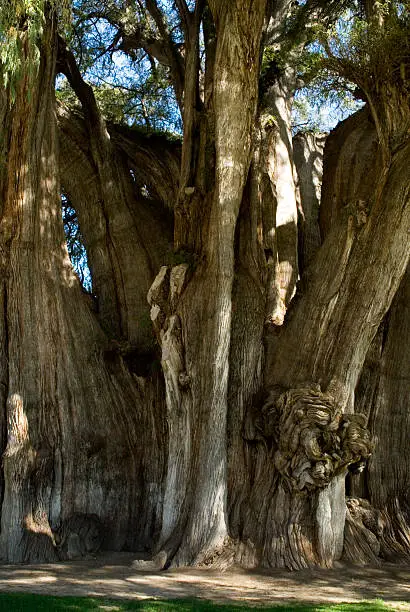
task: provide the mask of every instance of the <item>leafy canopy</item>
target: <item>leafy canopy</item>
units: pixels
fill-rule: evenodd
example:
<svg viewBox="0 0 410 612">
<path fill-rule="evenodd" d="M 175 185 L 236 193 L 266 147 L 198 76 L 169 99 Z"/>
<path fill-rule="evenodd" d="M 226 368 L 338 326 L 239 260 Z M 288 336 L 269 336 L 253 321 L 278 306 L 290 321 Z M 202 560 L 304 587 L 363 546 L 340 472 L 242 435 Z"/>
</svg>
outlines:
<svg viewBox="0 0 410 612">
<path fill-rule="evenodd" d="M 40 59 L 39 42 L 43 33 L 46 6 L 48 11 L 55 11 L 58 15 L 60 24 L 69 24 L 71 0 L 14 0 L 4 3 L 0 11 L 0 69 L 5 87 L 9 86 L 11 102 L 16 98 L 16 85 L 25 74 L 30 81 L 36 75 Z"/>
</svg>

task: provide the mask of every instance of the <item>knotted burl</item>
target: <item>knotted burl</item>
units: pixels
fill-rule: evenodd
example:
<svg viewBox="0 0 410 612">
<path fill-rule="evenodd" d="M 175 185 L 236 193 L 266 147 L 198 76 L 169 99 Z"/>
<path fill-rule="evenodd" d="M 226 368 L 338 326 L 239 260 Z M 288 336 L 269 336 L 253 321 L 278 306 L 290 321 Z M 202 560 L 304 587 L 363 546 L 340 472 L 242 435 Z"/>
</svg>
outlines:
<svg viewBox="0 0 410 612">
<path fill-rule="evenodd" d="M 309 491 L 327 486 L 332 478 L 346 469 L 351 464 L 367 460 L 373 450 L 369 432 L 366 427 L 366 416 L 362 414 L 344 414 L 331 394 L 323 393 L 318 385 L 287 390 L 278 397 L 267 399 L 263 411 L 273 425 L 272 434 L 277 446 L 274 456 L 274 465 L 281 475 L 294 489 Z"/>
</svg>

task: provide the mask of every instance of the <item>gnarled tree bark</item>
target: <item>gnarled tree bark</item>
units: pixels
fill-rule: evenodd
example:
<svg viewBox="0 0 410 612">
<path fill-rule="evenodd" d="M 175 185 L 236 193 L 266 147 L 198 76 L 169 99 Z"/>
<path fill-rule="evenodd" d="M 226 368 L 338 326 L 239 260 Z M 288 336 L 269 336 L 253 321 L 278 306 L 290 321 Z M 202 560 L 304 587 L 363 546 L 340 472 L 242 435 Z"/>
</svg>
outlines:
<svg viewBox="0 0 410 612">
<path fill-rule="evenodd" d="M 393 447 L 385 446 L 392 470 L 389 489 L 378 486 L 387 473 L 376 449 L 361 491 L 368 501 L 345 500 L 344 481 L 348 466 L 366 461 L 373 449 L 367 425 L 377 434 L 393 429 L 391 403 L 397 397 L 391 381 L 404 372 L 387 367 L 396 357 L 398 337 L 408 333 L 393 309 L 373 355 L 381 374 L 378 386 L 367 377 L 368 408 L 357 384 L 371 343 L 390 306 L 408 264 L 409 190 L 402 177 L 410 156 L 402 95 L 369 99 L 382 150 L 374 149 L 371 120 L 363 113 L 352 119 L 359 131 L 344 123 L 339 129 L 352 151 L 357 145 L 378 168 L 376 185 L 344 178 L 350 157 L 331 135 L 326 156 L 334 153 L 333 176 L 325 181 L 321 213 L 322 246 L 317 231 L 317 195 L 302 188 L 299 215 L 305 210 L 303 256 L 298 258 L 298 203 L 293 160 L 289 106 L 295 75 L 277 64 L 261 91 L 258 84 L 262 37 L 280 49 L 280 31 L 292 3 L 286 0 L 272 4 L 247 0 L 197 2 L 194 11 L 177 1 L 185 38 L 185 62 L 154 0 L 146 4 L 162 40 L 146 41 L 147 32 L 123 33 L 123 45 L 140 45 L 167 60 L 184 120 L 183 146 L 165 143 L 158 161 L 158 142 L 107 123 L 100 113 L 91 87 L 84 82 L 72 55 L 59 40 L 59 69 L 66 73 L 82 105 L 82 116 L 59 109 L 60 154 L 53 91 L 57 46 L 54 16 L 48 14 L 41 43 L 39 73 L 31 83 L 31 106 L 24 108 L 29 78 L 24 71 L 14 105 L 0 93 L 1 152 L 8 150 L 7 164 L 0 166 L 2 280 L 0 299 L 0 396 L 4 401 L 0 427 L 4 448 L 1 554 L 7 561 L 51 560 L 92 548 L 94 536 L 77 545 L 87 525 L 98 540 L 102 530 L 109 548 L 149 548 L 158 553 L 150 567 L 239 563 L 296 569 L 314 564 L 329 565 L 342 554 L 345 515 L 347 511 L 346 544 L 352 534 L 362 553 L 373 559 L 407 547 L 402 527 L 408 505 Z M 92 312 L 69 262 L 61 221 L 59 162 L 63 184 L 77 212 L 90 260 L 99 312 Z M 206 51 L 205 74 L 200 76 L 199 45 L 202 24 Z M 135 367 L 131 356 L 149 357 L 149 368 Z M 171 254 L 169 232 L 173 224 L 175 253 Z M 294 300 L 300 263 L 303 275 Z M 400 424 L 408 425 L 400 409 Z M 155 356 L 162 363 L 155 373 Z M 151 323 L 159 346 L 154 345 Z"/>
<path fill-rule="evenodd" d="M 143 438 L 148 446 L 156 445 L 151 417 L 143 407 L 141 390 L 107 339 L 89 308 L 69 261 L 62 225 L 56 123 L 54 112 L 54 87 L 56 52 L 56 26 L 53 14 L 47 14 L 40 42 L 41 58 L 37 76 L 31 80 L 26 72 L 21 80 L 14 105 L 8 100 L 7 119 L 1 126 L 3 137 L 8 144 L 7 170 L 2 175 L 2 201 L 0 231 L 3 271 L 1 328 L 2 390 L 6 398 L 6 445 L 3 456 L 4 484 L 1 523 L 0 552 L 2 559 L 9 562 L 54 560 L 60 556 L 54 534 L 61 522 L 74 514 L 98 514 L 105 530 L 104 546 L 112 549 L 149 545 L 145 535 L 155 533 L 158 498 L 154 488 L 160 486 L 162 454 L 159 448 L 153 461 L 144 461 Z M 28 48 L 22 33 L 23 53 Z M 25 104 L 30 89 L 30 105 Z M 23 56 L 23 70 L 28 68 Z"/>
<path fill-rule="evenodd" d="M 352 497 L 348 504 L 348 520 L 346 528 L 345 556 L 354 562 L 376 562 L 382 558 L 396 561 L 408 557 L 410 550 L 410 541 L 406 469 L 407 455 L 405 451 L 409 428 L 406 393 L 408 385 L 407 358 L 410 344 L 408 302 L 409 273 L 407 269 L 389 311 L 383 320 L 369 349 L 355 392 L 355 410 L 366 414 L 369 428 L 374 442 L 374 450 L 368 464 L 357 466 L 360 472 L 351 475 L 348 482 L 349 492 Z M 326 169 L 323 191 L 325 205 L 321 209 L 321 232 L 326 235 L 348 201 L 356 201 L 364 215 L 364 204 L 372 198 L 382 163 L 375 127 L 366 109 L 342 123 L 330 136 L 327 143 Z"/>
</svg>

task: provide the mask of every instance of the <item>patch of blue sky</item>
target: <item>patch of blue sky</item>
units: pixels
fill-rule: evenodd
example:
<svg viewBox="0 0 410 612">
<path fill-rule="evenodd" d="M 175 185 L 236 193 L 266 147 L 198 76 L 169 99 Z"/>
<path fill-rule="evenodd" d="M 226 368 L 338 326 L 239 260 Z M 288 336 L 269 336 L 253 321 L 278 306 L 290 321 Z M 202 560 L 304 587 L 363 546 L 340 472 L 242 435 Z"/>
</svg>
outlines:
<svg viewBox="0 0 410 612">
<path fill-rule="evenodd" d="M 61 194 L 62 209 L 64 230 L 66 235 L 67 242 L 67 246 L 72 266 L 78 277 L 85 291 L 92 294 L 92 278 L 90 269 L 88 263 L 87 253 L 81 233 L 79 228 L 77 216 L 75 211 L 71 206 L 65 194 Z"/>
<path fill-rule="evenodd" d="M 294 134 L 298 131 L 312 131 L 329 132 L 339 123 L 358 110 L 365 104 L 362 101 L 356 100 L 351 96 L 346 94 L 340 97 L 336 96 L 328 98 L 314 92 L 309 87 L 296 91 L 292 113 L 292 127 Z"/>
<path fill-rule="evenodd" d="M 91 51 L 91 62 L 89 56 L 85 57 L 81 55 L 81 44 L 73 36 L 73 49 L 76 55 L 83 78 L 90 84 L 103 89 L 110 88 L 117 91 L 125 100 L 122 120 L 130 125 L 139 125 L 156 130 L 161 130 L 180 135 L 182 130 L 182 121 L 173 88 L 165 82 L 157 86 L 152 79 L 152 64 L 143 50 L 137 50 L 132 58 L 125 53 L 113 46 L 116 30 L 106 19 L 92 18 L 82 25 L 82 36 L 85 44 Z M 59 77 L 57 81 L 57 88 L 63 86 L 63 80 Z M 173 18 L 168 7 L 169 18 Z"/>
</svg>

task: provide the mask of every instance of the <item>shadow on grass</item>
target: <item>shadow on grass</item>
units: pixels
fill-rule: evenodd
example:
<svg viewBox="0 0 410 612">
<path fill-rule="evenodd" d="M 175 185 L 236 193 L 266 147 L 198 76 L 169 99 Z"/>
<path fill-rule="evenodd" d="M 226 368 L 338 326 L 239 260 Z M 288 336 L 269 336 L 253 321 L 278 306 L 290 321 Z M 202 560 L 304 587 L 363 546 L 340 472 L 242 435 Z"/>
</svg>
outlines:
<svg viewBox="0 0 410 612">
<path fill-rule="evenodd" d="M 266 612 L 367 612 L 384 612 L 388 609 L 382 601 L 333 604 L 313 604 L 299 603 L 257 606 L 252 606 L 237 604 L 219 604 L 198 599 L 182 600 L 162 600 L 124 601 L 93 598 L 59 597 L 44 595 L 0 593 L 0 612 L 47 612 L 51 611 L 60 612 L 130 612 L 134 611 L 147 612 L 206 612 L 210 610 L 222 612 L 242 612 L 246 610 L 258 610 Z"/>
</svg>

